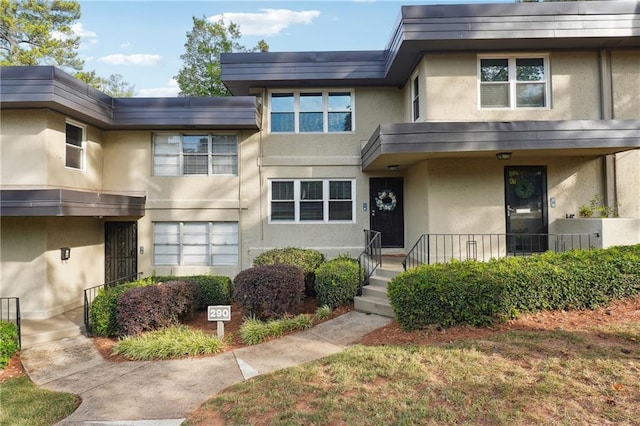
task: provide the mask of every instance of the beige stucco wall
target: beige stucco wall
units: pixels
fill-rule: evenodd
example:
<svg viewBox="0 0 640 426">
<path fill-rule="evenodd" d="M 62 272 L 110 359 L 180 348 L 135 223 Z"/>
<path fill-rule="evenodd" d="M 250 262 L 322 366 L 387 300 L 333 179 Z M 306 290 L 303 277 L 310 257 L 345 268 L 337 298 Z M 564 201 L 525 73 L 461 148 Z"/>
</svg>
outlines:
<svg viewBox="0 0 640 426">
<path fill-rule="evenodd" d="M 552 53 L 549 57 L 551 77 L 551 107 L 547 109 L 497 110 L 478 110 L 478 99 L 477 54 L 438 54 L 426 55 L 422 60 L 420 67 L 426 67 L 426 121 L 498 121 L 599 119 L 599 109 L 598 61 L 596 53 L 588 52 L 567 53 Z M 410 103 L 406 99 L 404 108 L 409 108 Z"/>
<path fill-rule="evenodd" d="M 364 175 L 359 164 L 361 149 L 380 123 L 403 121 L 403 90 L 395 88 L 357 88 L 354 97 L 354 132 L 338 134 L 272 134 L 268 132 L 269 113 L 267 103 L 263 112 L 264 130 L 261 136 L 257 135 L 255 148 L 259 154 L 258 162 L 261 166 L 248 172 L 243 179 L 243 193 L 250 207 L 243 213 L 244 251 L 249 266 L 256 255 L 271 248 L 292 246 L 318 249 L 330 257 L 345 253 L 357 256 L 363 248 L 363 230 L 369 227 L 369 177 L 384 176 L 385 172 L 378 175 Z M 270 179 L 354 179 L 356 187 L 355 200 L 356 222 L 345 224 L 290 224 L 268 223 L 269 201 L 268 196 Z M 251 173 L 255 173 L 258 180 L 252 180 Z M 368 211 L 362 210 L 366 202 Z M 253 185 L 244 185 L 250 181 Z"/>
<path fill-rule="evenodd" d="M 621 50 L 611 52 L 612 84 L 614 111 L 614 119 L 632 119 L 636 120 L 640 119 L 640 50 Z"/>
<path fill-rule="evenodd" d="M 66 116 L 49 110 L 40 109 L 36 110 L 4 110 L 0 113 L 2 130 L 1 156 L 2 166 L 1 182 L 3 187 L 56 188 L 63 188 L 83 190 L 102 190 L 102 158 L 101 131 L 91 126 L 86 126 L 85 161 L 85 170 L 76 170 L 65 167 L 65 130 Z M 80 121 L 73 121 L 84 126 Z"/>
<path fill-rule="evenodd" d="M 4 297 L 20 297 L 22 317 L 26 319 L 41 319 L 51 317 L 83 305 L 83 289 L 100 284 L 104 281 L 104 230 L 102 221 L 91 218 L 23 218 L 3 217 L 1 223 L 0 259 L 2 263 L 0 293 Z M 64 263 L 60 258 L 60 247 L 71 247 L 71 258 Z"/>
<path fill-rule="evenodd" d="M 555 198 L 556 208 L 548 207 L 549 224 L 567 214 L 577 214 L 580 204 L 588 204 L 595 194 L 602 194 L 603 190 L 602 177 L 602 161 L 597 158 L 564 157 L 554 158 L 532 158 L 524 160 L 503 162 L 480 159 L 460 159 L 426 160 L 412 167 L 405 175 L 405 194 L 406 206 L 405 215 L 407 246 L 413 244 L 422 233 L 505 233 L 504 166 L 547 166 L 547 199 Z"/>
</svg>

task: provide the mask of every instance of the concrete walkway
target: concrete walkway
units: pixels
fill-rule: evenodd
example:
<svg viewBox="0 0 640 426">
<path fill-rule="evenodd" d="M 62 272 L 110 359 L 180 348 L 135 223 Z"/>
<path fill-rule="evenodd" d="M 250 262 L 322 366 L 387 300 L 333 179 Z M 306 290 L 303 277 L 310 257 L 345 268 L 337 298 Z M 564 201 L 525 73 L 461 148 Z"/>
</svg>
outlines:
<svg viewBox="0 0 640 426">
<path fill-rule="evenodd" d="M 76 394 L 83 398 L 80 407 L 58 425 L 137 425 L 171 426 L 181 424 L 187 416 L 213 395 L 232 385 L 259 375 L 305 363 L 342 351 L 345 347 L 356 342 L 364 335 L 389 323 L 389 318 L 353 311 L 318 325 L 309 330 L 258 345 L 242 348 L 215 356 L 177 360 L 141 362 L 108 362 L 104 360 L 87 337 L 77 336 L 27 348 L 21 352 L 21 359 L 27 373 L 35 384 L 44 388 Z"/>
</svg>

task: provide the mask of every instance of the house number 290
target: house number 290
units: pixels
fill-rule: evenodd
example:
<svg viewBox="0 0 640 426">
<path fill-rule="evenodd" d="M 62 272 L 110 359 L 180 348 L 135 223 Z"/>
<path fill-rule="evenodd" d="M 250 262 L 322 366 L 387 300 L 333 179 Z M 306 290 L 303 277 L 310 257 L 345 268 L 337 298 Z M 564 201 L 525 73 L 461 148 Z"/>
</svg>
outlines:
<svg viewBox="0 0 640 426">
<path fill-rule="evenodd" d="M 225 305 L 217 305 L 215 306 L 208 306 L 208 321 L 231 321 L 231 306 Z"/>
</svg>

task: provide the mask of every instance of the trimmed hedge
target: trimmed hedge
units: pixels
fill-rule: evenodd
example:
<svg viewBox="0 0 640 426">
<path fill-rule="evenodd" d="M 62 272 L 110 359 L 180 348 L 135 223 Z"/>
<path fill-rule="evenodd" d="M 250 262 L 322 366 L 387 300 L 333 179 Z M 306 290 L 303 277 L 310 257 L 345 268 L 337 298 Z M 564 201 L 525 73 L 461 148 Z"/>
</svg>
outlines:
<svg viewBox="0 0 640 426">
<path fill-rule="evenodd" d="M 444 264 L 424 265 L 404 273 L 393 279 L 388 288 L 388 295 L 398 321 L 404 330 L 415 330 L 430 324 L 438 324 L 444 327 L 460 324 L 482 326 L 517 317 L 520 313 L 547 310 L 591 309 L 608 304 L 613 299 L 623 298 L 640 294 L 640 245 L 599 250 L 578 250 L 562 253 L 547 253 L 525 257 L 513 257 L 490 261 L 485 263 L 469 261 Z"/>
<path fill-rule="evenodd" d="M 15 323 L 0 321 L 0 369 L 3 369 L 9 362 L 12 357 L 19 349 L 19 342 L 18 329 Z"/>
<path fill-rule="evenodd" d="M 344 257 L 340 257 L 322 264 L 316 271 L 316 277 L 315 288 L 317 295 L 317 304 L 320 306 L 328 305 L 332 308 L 353 303 L 358 288 L 359 278 L 359 267 L 357 261 Z"/>
<path fill-rule="evenodd" d="M 247 316 L 254 316 L 264 320 L 289 314 L 295 315 L 300 313 L 303 303 L 305 286 L 303 269 L 297 266 L 285 264 L 276 264 L 253 267 L 240 272 L 234 279 L 234 298 L 241 307 Z"/>
<path fill-rule="evenodd" d="M 257 266 L 280 264 L 296 265 L 302 268 L 304 273 L 305 293 L 310 296 L 315 295 L 315 271 L 325 260 L 324 255 L 317 250 L 289 247 L 281 248 L 272 249 L 262 253 L 255 258 L 253 264 Z"/>
<path fill-rule="evenodd" d="M 145 331 L 149 331 L 178 324 L 183 317 L 196 311 L 198 299 L 198 288 L 196 283 L 184 281 L 171 281 L 155 285 L 131 289 L 122 293 L 118 298 L 117 305 L 117 321 L 120 326 L 123 335 L 135 335 Z"/>
<path fill-rule="evenodd" d="M 226 305 L 232 302 L 233 292 L 232 281 L 229 277 L 212 275 L 196 275 L 192 276 L 177 277 L 165 276 L 153 276 L 154 282 L 163 282 L 177 280 L 192 282 L 198 285 L 198 310 L 206 310 L 209 305 Z"/>
</svg>

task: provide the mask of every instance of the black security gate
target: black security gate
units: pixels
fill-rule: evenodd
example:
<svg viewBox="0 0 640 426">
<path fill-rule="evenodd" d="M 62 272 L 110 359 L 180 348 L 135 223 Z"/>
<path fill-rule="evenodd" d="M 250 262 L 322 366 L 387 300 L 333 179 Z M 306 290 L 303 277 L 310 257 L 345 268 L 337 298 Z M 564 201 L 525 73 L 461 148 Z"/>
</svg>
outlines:
<svg viewBox="0 0 640 426">
<path fill-rule="evenodd" d="M 114 284 L 128 281 L 135 280 L 137 276 L 137 222 L 105 222 L 105 283 Z"/>
</svg>

